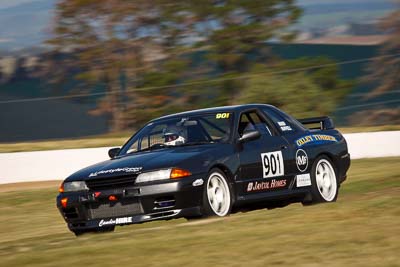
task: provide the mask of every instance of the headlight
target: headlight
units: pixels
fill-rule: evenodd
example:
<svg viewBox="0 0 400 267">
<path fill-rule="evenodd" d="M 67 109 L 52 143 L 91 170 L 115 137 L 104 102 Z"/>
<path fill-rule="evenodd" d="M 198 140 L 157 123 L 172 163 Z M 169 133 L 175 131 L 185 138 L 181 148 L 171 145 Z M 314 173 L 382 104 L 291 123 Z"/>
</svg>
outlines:
<svg viewBox="0 0 400 267">
<path fill-rule="evenodd" d="M 148 172 L 143 173 L 139 174 L 137 178 L 136 179 L 136 183 L 148 182 L 153 181 L 161 180 L 176 179 L 192 175 L 189 171 L 177 168 L 173 168 L 171 169 L 167 169 Z"/>
<path fill-rule="evenodd" d="M 62 190 L 60 187 L 60 192 L 70 192 L 81 191 L 88 190 L 88 187 L 87 187 L 85 182 L 83 181 L 74 181 L 72 182 L 66 182 L 62 184 Z"/>
</svg>

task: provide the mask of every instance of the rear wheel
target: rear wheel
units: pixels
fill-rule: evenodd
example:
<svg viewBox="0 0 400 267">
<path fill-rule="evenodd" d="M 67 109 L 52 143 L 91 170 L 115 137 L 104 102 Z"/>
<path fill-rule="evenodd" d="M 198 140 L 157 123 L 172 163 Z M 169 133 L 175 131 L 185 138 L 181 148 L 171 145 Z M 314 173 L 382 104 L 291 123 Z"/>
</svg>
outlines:
<svg viewBox="0 0 400 267">
<path fill-rule="evenodd" d="M 227 215 L 230 213 L 232 206 L 232 198 L 231 191 L 229 186 L 228 181 L 224 173 L 217 169 L 213 169 L 210 173 L 205 184 L 203 195 L 203 215 L 208 216 L 217 216 L 222 217 Z"/>
<path fill-rule="evenodd" d="M 338 189 L 339 187 L 338 183 L 335 169 L 333 164 L 329 158 L 325 156 L 321 156 L 314 162 L 311 175 L 312 183 L 311 191 L 312 199 L 312 203 L 328 202 L 332 202 L 336 201 L 338 193 Z"/>
</svg>

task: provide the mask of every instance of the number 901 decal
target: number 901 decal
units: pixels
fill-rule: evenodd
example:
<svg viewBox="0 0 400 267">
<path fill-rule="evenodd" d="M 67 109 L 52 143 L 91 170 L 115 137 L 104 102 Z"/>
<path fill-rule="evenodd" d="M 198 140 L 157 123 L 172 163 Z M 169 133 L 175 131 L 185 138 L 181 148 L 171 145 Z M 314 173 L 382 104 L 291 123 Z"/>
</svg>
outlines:
<svg viewBox="0 0 400 267">
<path fill-rule="evenodd" d="M 228 119 L 230 115 L 230 113 L 220 113 L 216 114 L 216 119 Z"/>
<path fill-rule="evenodd" d="M 263 168 L 263 177 L 266 178 L 274 177 L 279 176 L 283 176 L 284 174 L 284 163 L 282 153 L 281 151 L 277 151 L 273 152 L 267 153 L 262 153 L 261 156 Z"/>
</svg>

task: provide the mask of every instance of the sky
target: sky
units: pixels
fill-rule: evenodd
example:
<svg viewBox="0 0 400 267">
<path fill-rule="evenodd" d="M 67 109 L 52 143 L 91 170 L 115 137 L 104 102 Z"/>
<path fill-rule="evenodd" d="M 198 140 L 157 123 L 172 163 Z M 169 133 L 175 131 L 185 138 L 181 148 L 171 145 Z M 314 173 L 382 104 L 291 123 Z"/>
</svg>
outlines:
<svg viewBox="0 0 400 267">
<path fill-rule="evenodd" d="M 22 4 L 41 1 L 43 0 L 0 0 L 0 9 L 8 8 L 11 7 L 16 6 Z"/>
</svg>

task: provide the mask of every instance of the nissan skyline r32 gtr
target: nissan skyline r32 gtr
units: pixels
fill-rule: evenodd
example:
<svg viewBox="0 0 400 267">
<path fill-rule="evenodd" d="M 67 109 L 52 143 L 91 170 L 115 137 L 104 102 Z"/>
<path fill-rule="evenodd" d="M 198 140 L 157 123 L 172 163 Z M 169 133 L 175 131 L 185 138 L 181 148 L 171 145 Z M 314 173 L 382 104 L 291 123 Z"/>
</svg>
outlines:
<svg viewBox="0 0 400 267">
<path fill-rule="evenodd" d="M 247 205 L 254 204 L 267 207 L 271 203 L 301 202 L 305 204 L 336 201 L 341 183 L 346 179 L 346 173 L 350 165 L 350 157 L 345 139 L 334 127 L 332 120 L 327 117 L 322 117 L 297 120 L 271 105 L 253 104 L 196 110 L 162 117 L 152 120 L 131 137 L 122 147 L 109 150 L 109 155 L 111 159 L 83 169 L 71 175 L 61 184 L 57 198 L 57 206 L 71 231 L 78 235 L 88 232 L 113 231 L 116 226 L 162 219 L 170 219 L 179 217 L 192 218 L 204 216 L 225 216 Z"/>
</svg>

